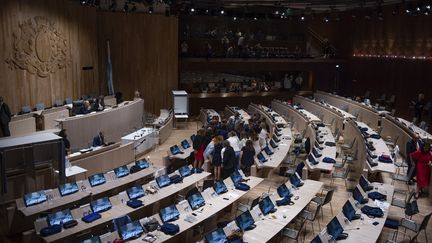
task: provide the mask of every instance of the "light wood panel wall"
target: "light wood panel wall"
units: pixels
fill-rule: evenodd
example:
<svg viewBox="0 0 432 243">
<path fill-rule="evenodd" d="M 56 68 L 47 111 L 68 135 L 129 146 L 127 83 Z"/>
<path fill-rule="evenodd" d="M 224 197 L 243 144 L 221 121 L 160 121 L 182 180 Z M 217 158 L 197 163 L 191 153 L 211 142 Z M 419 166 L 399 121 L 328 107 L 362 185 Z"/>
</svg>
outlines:
<svg viewBox="0 0 432 243">
<path fill-rule="evenodd" d="M 68 97 L 77 98 L 83 94 L 98 93 L 98 72 L 96 20 L 97 16 L 95 8 L 83 8 L 76 1 L 58 0 L 3 0 L 0 10 L 0 93 L 5 99 L 14 113 L 19 111 L 23 105 L 29 105 L 34 107 L 36 103 L 44 102 L 46 106 L 51 106 L 56 99 L 64 99 Z M 55 65 L 50 73 L 46 76 L 28 71 L 27 67 L 33 65 L 25 64 L 21 67 L 13 68 L 7 62 L 14 53 L 14 32 L 22 42 L 18 49 L 32 60 L 36 62 L 46 60 L 42 63 L 50 63 L 47 58 L 53 56 L 55 52 L 52 47 L 53 44 L 60 45 L 64 43 L 60 41 L 49 41 L 48 37 L 53 31 L 57 31 L 59 36 L 65 41 L 65 52 L 66 60 L 61 60 L 60 64 L 66 64 L 64 68 L 59 68 Z M 35 17 L 42 17 L 54 24 L 47 28 L 48 32 L 40 31 L 32 31 L 37 28 L 20 27 L 24 22 L 35 19 Z M 93 66 L 93 70 L 82 70 L 82 66 Z M 26 50 L 26 43 L 31 43 Z"/>
<path fill-rule="evenodd" d="M 178 31 L 178 21 L 177 17 L 168 17 L 161 15 L 152 15 L 139 13 L 131 14 L 104 12 L 98 14 L 98 37 L 100 72 L 100 77 L 105 80 L 106 74 L 107 47 L 106 40 L 110 41 L 114 86 L 115 91 L 123 93 L 124 98 L 128 98 L 133 97 L 134 90 L 138 90 L 145 101 L 145 110 L 155 113 L 158 113 L 160 109 L 172 107 L 172 95 L 171 91 L 177 88 L 178 84 L 178 45 L 177 41 Z M 105 82 L 102 82 L 102 90 L 106 89 Z"/>
</svg>

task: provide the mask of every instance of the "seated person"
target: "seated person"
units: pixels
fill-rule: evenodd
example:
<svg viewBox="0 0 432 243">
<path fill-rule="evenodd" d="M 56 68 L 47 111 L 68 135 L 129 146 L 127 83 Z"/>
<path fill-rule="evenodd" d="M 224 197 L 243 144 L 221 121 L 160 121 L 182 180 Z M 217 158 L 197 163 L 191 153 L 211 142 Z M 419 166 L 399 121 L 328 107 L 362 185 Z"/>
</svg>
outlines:
<svg viewBox="0 0 432 243">
<path fill-rule="evenodd" d="M 104 109 L 104 100 L 103 96 L 99 96 L 95 101 L 93 104 L 93 111 L 103 111 Z"/>
<path fill-rule="evenodd" d="M 87 114 L 92 112 L 93 111 L 89 101 L 87 100 L 86 99 L 83 103 L 83 105 L 80 110 L 80 114 Z"/>
<path fill-rule="evenodd" d="M 93 142 L 92 146 L 95 147 L 101 146 L 105 145 L 104 136 L 102 132 L 99 132 L 99 134 L 93 138 Z"/>
</svg>

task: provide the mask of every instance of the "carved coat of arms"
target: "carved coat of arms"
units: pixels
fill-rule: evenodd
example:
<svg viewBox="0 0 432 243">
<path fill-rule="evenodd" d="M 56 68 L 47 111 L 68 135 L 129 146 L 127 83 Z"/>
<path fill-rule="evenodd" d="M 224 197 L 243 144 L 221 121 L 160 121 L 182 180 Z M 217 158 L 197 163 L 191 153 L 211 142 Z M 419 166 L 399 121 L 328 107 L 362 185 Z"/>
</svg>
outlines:
<svg viewBox="0 0 432 243">
<path fill-rule="evenodd" d="M 68 48 L 67 42 L 61 34 L 61 33 L 57 31 L 53 22 L 44 17 L 38 16 L 19 24 L 19 30 L 13 34 L 12 43 L 13 47 L 10 56 L 6 61 L 11 69 L 18 68 L 24 70 L 42 77 L 47 77 L 50 73 L 54 73 L 56 70 L 64 68 L 69 62 Z"/>
</svg>

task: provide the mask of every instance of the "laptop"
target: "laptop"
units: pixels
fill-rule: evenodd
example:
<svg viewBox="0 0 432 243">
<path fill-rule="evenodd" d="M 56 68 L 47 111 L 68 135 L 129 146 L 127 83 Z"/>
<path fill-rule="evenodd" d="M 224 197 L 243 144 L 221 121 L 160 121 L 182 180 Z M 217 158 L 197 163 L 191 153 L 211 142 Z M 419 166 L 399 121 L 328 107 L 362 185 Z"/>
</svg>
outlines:
<svg viewBox="0 0 432 243">
<path fill-rule="evenodd" d="M 62 197 L 68 195 L 73 194 L 79 191 L 78 186 L 76 182 L 71 182 L 73 183 L 66 183 L 59 186 L 59 192 Z"/>
<path fill-rule="evenodd" d="M 232 173 L 231 173 L 230 177 L 232 180 L 234 184 L 235 184 L 242 181 L 242 179 L 243 179 L 241 175 L 238 171 L 239 170 L 236 170 Z"/>
<path fill-rule="evenodd" d="M 304 183 L 299 176 L 297 172 L 291 176 L 290 179 L 291 184 L 296 187 L 300 187 L 304 185 Z"/>
<path fill-rule="evenodd" d="M 314 146 L 319 149 L 321 150 L 324 148 L 322 147 L 321 147 L 319 143 L 316 141 L 315 140 Z"/>
<path fill-rule="evenodd" d="M 337 217 L 334 217 L 329 223 L 327 226 L 327 233 L 333 237 L 333 239 L 337 240 L 341 240 L 342 238 L 346 238 L 348 237 L 343 237 L 343 228 L 339 221 Z"/>
<path fill-rule="evenodd" d="M 205 241 L 208 243 L 224 243 L 228 242 L 227 236 L 222 228 L 219 228 L 205 235 Z"/>
<path fill-rule="evenodd" d="M 264 149 L 265 153 L 270 156 L 271 155 L 275 154 L 273 153 L 275 152 L 271 151 L 272 150 L 268 147 L 270 146 L 266 146 Z"/>
<path fill-rule="evenodd" d="M 103 173 L 98 173 L 100 174 L 96 174 L 88 177 L 89 182 L 92 187 L 94 187 L 105 183 L 106 181 L 106 180 Z"/>
<path fill-rule="evenodd" d="M 125 176 L 129 175 L 129 170 L 127 166 L 125 165 L 119 167 L 114 169 L 114 172 L 117 178 L 125 177 Z"/>
<path fill-rule="evenodd" d="M 237 216 L 235 220 L 238 227 L 242 230 L 251 230 L 255 228 L 256 227 L 254 223 L 256 223 L 255 222 L 249 211 L 246 211 L 244 212 L 238 216 Z"/>
<path fill-rule="evenodd" d="M 149 167 L 150 166 L 149 162 L 145 159 L 140 159 L 142 160 L 135 161 L 135 165 L 139 167 L 141 169 L 145 169 Z"/>
<path fill-rule="evenodd" d="M 373 189 L 373 188 L 372 184 L 371 186 L 368 180 L 362 175 L 361 176 L 359 180 L 359 184 L 364 191 L 367 192 Z"/>
<path fill-rule="evenodd" d="M 192 173 L 188 165 L 184 165 L 186 166 L 183 166 L 178 169 L 180 174 L 182 177 L 186 177 L 192 174 Z"/>
<path fill-rule="evenodd" d="M 363 197 L 363 196 L 359 189 L 357 188 L 359 187 L 355 187 L 354 192 L 353 190 L 353 195 L 354 201 L 355 199 L 358 203 L 363 204 L 367 203 L 368 201 L 368 199 Z"/>
<path fill-rule="evenodd" d="M 62 225 L 73 220 L 73 217 L 70 210 L 68 209 L 67 209 L 53 213 L 49 214 L 48 213 L 47 220 L 49 226 L 58 225 Z"/>
<path fill-rule="evenodd" d="M 98 213 L 106 211 L 112 208 L 112 205 L 108 197 L 104 197 L 99 199 L 98 199 L 94 201 L 90 202 L 90 205 L 93 212 Z"/>
<path fill-rule="evenodd" d="M 47 201 L 47 196 L 44 190 L 42 190 L 40 191 L 34 192 L 24 195 L 24 202 L 26 207 L 32 206 Z"/>
<path fill-rule="evenodd" d="M 317 158 L 321 157 L 322 155 L 314 146 L 312 150 L 313 155 Z"/>
<path fill-rule="evenodd" d="M 347 200 L 345 204 L 343 206 L 342 211 L 345 217 L 350 221 L 358 219 L 361 217 L 359 214 L 356 214 L 356 211 L 349 200 Z"/>
<path fill-rule="evenodd" d="M 257 155 L 258 160 L 262 163 L 264 163 L 268 161 L 260 151 Z"/>
<path fill-rule="evenodd" d="M 312 154 L 309 154 L 308 157 L 307 156 L 309 162 L 314 165 L 318 164 L 320 162 L 316 161 L 316 160 Z"/>
<path fill-rule="evenodd" d="M 187 149 L 191 147 L 191 146 L 187 140 L 185 139 L 181 142 L 181 147 L 182 145 L 183 149 Z"/>
<path fill-rule="evenodd" d="M 167 174 L 163 174 L 165 175 L 162 175 L 156 178 L 156 181 L 160 189 L 161 188 L 171 185 L 171 181 L 168 175 Z"/>
<path fill-rule="evenodd" d="M 205 205 L 205 201 L 200 192 L 197 192 L 193 194 L 189 196 L 188 196 L 187 200 L 193 211 Z"/>
<path fill-rule="evenodd" d="M 274 141 L 272 138 L 270 141 L 270 146 L 274 149 L 278 147 L 278 146 Z"/>
<path fill-rule="evenodd" d="M 294 195 L 290 192 L 290 191 L 286 185 L 287 184 L 282 184 L 277 188 L 277 192 L 280 197 L 284 198 L 286 197 L 290 197 Z"/>
<path fill-rule="evenodd" d="M 172 155 L 182 154 L 183 153 L 178 146 L 179 145 L 175 145 L 171 147 L 170 146 L 170 151 Z"/>
<path fill-rule="evenodd" d="M 143 186 L 134 186 L 127 189 L 126 188 L 126 192 L 130 200 L 136 199 L 145 196 L 145 193 L 143 188 L 141 187 Z"/>
<path fill-rule="evenodd" d="M 216 181 L 213 186 L 214 191 L 219 195 L 227 192 L 228 190 L 224 182 L 222 181 Z"/>
<path fill-rule="evenodd" d="M 274 213 L 277 209 L 276 210 L 275 206 L 271 200 L 269 196 L 267 196 L 259 202 L 259 207 L 263 214 L 266 215 L 270 213 Z"/>
<path fill-rule="evenodd" d="M 160 217 L 163 223 L 169 222 L 177 220 L 180 214 L 178 210 L 177 209 L 175 204 L 173 204 L 169 206 L 161 209 L 159 212 Z"/>
<path fill-rule="evenodd" d="M 139 221 L 135 221 L 122 226 L 120 226 L 119 232 L 120 230 L 122 240 L 124 240 L 126 241 L 140 237 L 144 232 L 144 230 L 142 226 Z"/>
</svg>

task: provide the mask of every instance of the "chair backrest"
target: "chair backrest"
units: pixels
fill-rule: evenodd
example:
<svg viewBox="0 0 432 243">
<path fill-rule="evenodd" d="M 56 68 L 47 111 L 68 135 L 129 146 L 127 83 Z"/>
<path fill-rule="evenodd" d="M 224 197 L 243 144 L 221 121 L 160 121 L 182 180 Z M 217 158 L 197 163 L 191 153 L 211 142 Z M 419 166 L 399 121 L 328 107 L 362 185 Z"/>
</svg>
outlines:
<svg viewBox="0 0 432 243">
<path fill-rule="evenodd" d="M 54 106 L 55 105 L 57 107 L 63 106 L 63 104 L 64 104 L 62 100 L 55 100 Z"/>
<path fill-rule="evenodd" d="M 72 104 L 72 98 L 66 98 L 65 101 L 66 104 Z"/>
<path fill-rule="evenodd" d="M 329 190 L 326 195 L 324 199 L 323 205 L 325 205 L 331 202 L 334 192 L 334 190 Z"/>
<path fill-rule="evenodd" d="M 420 223 L 419 231 L 424 230 L 426 230 L 428 223 L 432 215 L 432 212 L 429 212 L 423 219 L 421 225 Z"/>
<path fill-rule="evenodd" d="M 44 103 L 37 103 L 36 106 L 36 110 L 39 111 L 46 109 L 45 108 L 45 107 Z"/>
<path fill-rule="evenodd" d="M 112 220 L 113 226 L 112 231 L 118 231 L 120 228 L 121 227 L 133 221 L 131 219 L 128 214 L 123 216 L 119 217 Z"/>
<path fill-rule="evenodd" d="M 22 109 L 22 113 L 30 113 L 32 110 L 30 106 L 23 106 Z"/>
</svg>

